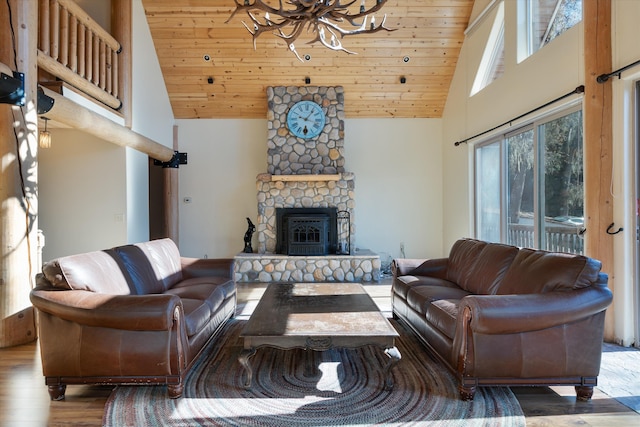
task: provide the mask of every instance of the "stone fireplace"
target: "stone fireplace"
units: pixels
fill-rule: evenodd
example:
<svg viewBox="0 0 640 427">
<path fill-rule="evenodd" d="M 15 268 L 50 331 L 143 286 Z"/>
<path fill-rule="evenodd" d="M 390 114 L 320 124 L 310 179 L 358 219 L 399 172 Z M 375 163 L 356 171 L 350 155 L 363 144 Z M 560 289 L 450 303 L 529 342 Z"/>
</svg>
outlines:
<svg viewBox="0 0 640 427">
<path fill-rule="evenodd" d="M 258 215 L 256 224 L 257 254 L 238 254 L 235 265 L 236 281 L 378 281 L 380 273 L 380 261 L 378 256 L 367 250 L 355 248 L 355 175 L 346 171 L 343 154 L 344 142 L 344 96 L 342 87 L 292 86 L 267 88 L 268 111 L 267 172 L 257 175 L 257 199 Z M 324 130 L 316 138 L 306 139 L 295 137 L 287 127 L 287 113 L 294 104 L 303 100 L 312 101 L 321 106 L 325 114 Z M 323 213 L 311 222 L 300 219 L 297 230 L 299 241 L 293 245 L 280 241 L 288 231 L 282 227 L 290 225 L 278 217 L 283 211 L 305 215 Z M 328 217 L 326 225 L 321 225 L 325 213 Z M 338 228 L 338 216 L 343 220 Z"/>
<path fill-rule="evenodd" d="M 345 173 L 330 175 L 296 175 L 290 176 L 263 174 L 259 175 L 257 184 L 258 190 L 258 221 L 256 225 L 256 231 L 258 239 L 257 251 L 261 254 L 272 253 L 281 253 L 277 247 L 277 210 L 285 208 L 298 208 L 303 210 L 309 208 L 334 208 L 338 211 L 345 211 L 349 213 L 350 231 L 349 241 L 351 248 L 355 247 L 355 228 L 354 219 L 355 205 L 354 192 L 355 182 L 353 173 Z M 337 253 L 334 246 L 332 253 Z M 332 218 L 334 226 L 336 218 Z"/>
</svg>

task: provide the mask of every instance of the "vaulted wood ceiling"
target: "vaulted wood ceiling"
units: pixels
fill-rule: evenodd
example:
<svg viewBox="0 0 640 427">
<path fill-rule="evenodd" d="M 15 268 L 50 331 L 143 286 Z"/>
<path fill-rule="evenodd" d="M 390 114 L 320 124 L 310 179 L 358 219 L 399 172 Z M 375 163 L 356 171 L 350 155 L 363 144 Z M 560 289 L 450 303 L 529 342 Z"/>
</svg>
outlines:
<svg viewBox="0 0 640 427">
<path fill-rule="evenodd" d="M 181 118 L 265 118 L 267 111 L 266 90 L 268 86 L 305 86 L 306 76 L 314 86 L 343 86 L 345 93 L 345 116 L 351 118 L 401 117 L 406 118 L 424 117 L 435 118 L 441 117 L 474 0 L 389 0 L 377 16 L 377 21 L 387 14 L 386 26 L 397 31 L 347 37 L 342 40 L 344 47 L 358 53 L 352 55 L 305 43 L 302 37 L 295 43 L 299 53 L 310 55 L 310 60 L 300 62 L 280 38 L 270 34 L 261 35 L 254 50 L 251 36 L 241 23 L 248 22 L 246 14 L 238 14 L 226 24 L 235 6 L 234 0 L 142 0 L 175 117 Z M 276 8 L 279 0 L 266 0 Z"/>
</svg>

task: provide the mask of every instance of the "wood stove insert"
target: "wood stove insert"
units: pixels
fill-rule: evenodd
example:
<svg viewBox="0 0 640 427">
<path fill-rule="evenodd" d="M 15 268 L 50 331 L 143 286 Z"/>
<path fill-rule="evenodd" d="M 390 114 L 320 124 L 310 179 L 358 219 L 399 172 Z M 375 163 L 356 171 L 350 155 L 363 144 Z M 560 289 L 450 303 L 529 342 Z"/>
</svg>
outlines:
<svg viewBox="0 0 640 427">
<path fill-rule="evenodd" d="M 276 208 L 276 253 L 295 256 L 313 256 L 335 254 L 337 247 L 337 208 Z"/>
</svg>

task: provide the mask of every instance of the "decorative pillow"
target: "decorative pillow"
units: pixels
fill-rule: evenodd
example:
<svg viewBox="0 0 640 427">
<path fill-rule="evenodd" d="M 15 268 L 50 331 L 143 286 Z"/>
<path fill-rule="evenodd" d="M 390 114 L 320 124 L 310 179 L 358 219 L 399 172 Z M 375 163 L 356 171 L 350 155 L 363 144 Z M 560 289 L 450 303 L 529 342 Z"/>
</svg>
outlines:
<svg viewBox="0 0 640 427">
<path fill-rule="evenodd" d="M 58 260 L 54 260 L 46 263 L 42 266 L 42 272 L 47 281 L 51 283 L 55 287 L 67 290 L 71 289 L 64 276 L 60 267 Z"/>
</svg>

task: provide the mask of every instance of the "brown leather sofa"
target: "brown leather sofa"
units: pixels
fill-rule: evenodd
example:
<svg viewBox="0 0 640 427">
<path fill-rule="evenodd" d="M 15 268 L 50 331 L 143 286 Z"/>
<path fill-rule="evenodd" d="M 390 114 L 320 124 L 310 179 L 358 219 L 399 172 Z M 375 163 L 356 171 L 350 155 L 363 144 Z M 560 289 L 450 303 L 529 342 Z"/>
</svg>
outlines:
<svg viewBox="0 0 640 427">
<path fill-rule="evenodd" d="M 44 265 L 37 277 L 37 285 L 29 295 L 39 317 L 39 335 L 43 373 L 52 400 L 63 400 L 67 384 L 167 384 L 169 397 L 176 398 L 182 395 L 184 377 L 198 356 L 227 320 L 236 314 L 236 287 L 233 279 L 233 259 L 200 259 L 181 257 L 177 247 L 171 239 L 160 239 L 142 243 L 59 258 Z"/>
<path fill-rule="evenodd" d="M 612 300 L 612 292 L 607 288 L 608 276 L 600 272 L 601 262 L 584 256 L 555 253 L 469 239 L 460 239 L 452 247 L 448 258 L 428 259 L 394 259 L 393 264 L 392 305 L 394 318 L 399 318 L 412 328 L 431 352 L 441 360 L 458 377 L 461 399 L 472 400 L 477 386 L 548 385 L 575 385 L 578 400 L 587 400 L 591 398 L 600 368 L 605 312 Z"/>
</svg>

